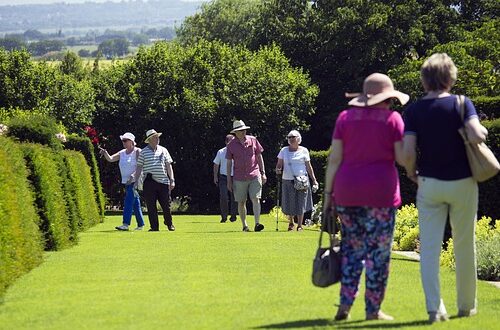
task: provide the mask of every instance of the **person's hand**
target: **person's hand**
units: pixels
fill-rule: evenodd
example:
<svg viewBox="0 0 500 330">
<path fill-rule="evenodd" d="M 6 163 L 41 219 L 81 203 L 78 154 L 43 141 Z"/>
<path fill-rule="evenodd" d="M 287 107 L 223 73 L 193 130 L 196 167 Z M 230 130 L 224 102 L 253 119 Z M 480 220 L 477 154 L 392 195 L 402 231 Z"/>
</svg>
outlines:
<svg viewBox="0 0 500 330">
<path fill-rule="evenodd" d="M 127 183 L 127 185 L 135 182 L 136 180 L 135 181 L 135 176 L 133 172 L 127 181 L 126 185 Z"/>
<path fill-rule="evenodd" d="M 319 184 L 316 182 L 314 182 L 312 186 L 312 192 L 315 193 L 316 193 L 319 188 Z"/>
<path fill-rule="evenodd" d="M 170 180 L 169 189 L 171 192 L 175 187 L 175 182 L 174 180 Z"/>
<path fill-rule="evenodd" d="M 216 176 L 214 176 L 214 180 L 213 181 L 216 186 L 218 185 L 218 177 Z"/>
<path fill-rule="evenodd" d="M 267 182 L 267 178 L 265 173 L 263 173 L 261 174 L 262 184 L 265 184 Z"/>
<path fill-rule="evenodd" d="M 413 182 L 417 184 L 418 184 L 418 176 L 416 172 L 414 173 L 407 173 L 407 177 Z"/>
<path fill-rule="evenodd" d="M 233 192 L 233 188 L 232 181 L 233 180 L 229 179 L 227 181 L 227 187 L 228 191 Z"/>
<path fill-rule="evenodd" d="M 103 156 L 106 152 L 107 151 L 103 148 L 99 146 L 98 147 L 100 156 Z"/>
<path fill-rule="evenodd" d="M 275 171 L 277 175 L 281 175 L 282 173 L 282 169 L 280 168 L 276 168 Z"/>
</svg>

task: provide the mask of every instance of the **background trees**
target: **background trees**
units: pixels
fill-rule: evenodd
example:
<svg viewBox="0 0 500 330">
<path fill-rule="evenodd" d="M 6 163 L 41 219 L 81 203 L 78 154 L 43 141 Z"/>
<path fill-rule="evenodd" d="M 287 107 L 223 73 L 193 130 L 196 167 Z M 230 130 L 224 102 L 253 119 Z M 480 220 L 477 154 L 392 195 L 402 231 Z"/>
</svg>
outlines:
<svg viewBox="0 0 500 330">
<path fill-rule="evenodd" d="M 276 44 L 282 49 L 292 65 L 301 67 L 310 73 L 311 80 L 320 87 L 320 93 L 316 102 L 317 111 L 311 119 L 311 131 L 305 136 L 314 142 L 313 147 L 323 149 L 328 146 L 332 127 L 337 113 L 346 106 L 345 92 L 360 90 L 364 77 L 373 72 L 385 72 L 407 60 L 419 59 L 427 55 L 428 51 L 440 44 L 463 39 L 465 31 L 474 29 L 482 22 L 498 17 L 498 4 L 488 0 L 481 1 L 395 0 L 318 0 L 314 1 L 298 0 L 262 0 L 258 6 L 253 0 L 219 0 L 203 5 L 200 13 L 187 19 L 178 32 L 181 41 L 187 43 L 203 38 L 210 40 L 216 39 L 230 44 L 241 43 L 255 50 L 263 45 Z M 253 27 L 246 29 L 244 24 L 238 24 L 246 17 Z M 237 22 L 238 27 L 224 26 Z M 485 60 L 476 53 L 479 62 Z M 236 8 L 246 8 L 240 13 Z M 239 34 L 235 39 L 235 28 Z"/>
<path fill-rule="evenodd" d="M 97 111 L 94 123 L 97 129 L 109 136 L 108 144 L 113 148 L 118 148 L 119 141 L 118 136 L 126 130 L 133 131 L 141 142 L 147 129 L 152 128 L 164 133 L 160 142 L 168 148 L 177 164 L 174 167 L 178 184 L 175 193 L 181 196 L 190 196 L 193 210 L 203 212 L 211 209 L 217 192 L 211 180 L 212 160 L 217 150 L 223 146 L 224 137 L 231 130 L 233 119 L 242 119 L 252 128 L 251 132 L 257 136 L 266 150 L 264 154 L 268 168 L 272 168 L 287 131 L 292 128 L 304 129 L 308 127 L 306 120 L 314 111 L 314 100 L 318 92 L 317 88 L 311 84 L 307 75 L 300 69 L 292 68 L 280 50 L 273 46 L 263 48 L 256 52 L 252 52 L 242 47 L 231 47 L 218 42 L 202 41 L 194 45 L 185 47 L 172 43 L 157 43 L 150 49 L 141 49 L 134 60 L 100 73 L 95 82 Z"/>
</svg>

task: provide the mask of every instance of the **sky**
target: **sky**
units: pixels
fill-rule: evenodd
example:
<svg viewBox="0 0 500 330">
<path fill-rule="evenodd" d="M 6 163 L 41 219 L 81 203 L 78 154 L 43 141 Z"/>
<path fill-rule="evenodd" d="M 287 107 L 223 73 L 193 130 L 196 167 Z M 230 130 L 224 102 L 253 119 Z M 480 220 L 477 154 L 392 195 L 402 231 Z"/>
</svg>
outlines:
<svg viewBox="0 0 500 330">
<path fill-rule="evenodd" d="M 124 0 L 0 0 L 0 6 L 5 5 L 12 5 L 33 4 L 41 4 L 60 3 L 62 2 L 70 4 L 78 3 L 91 2 L 105 2 L 109 1 L 116 2 L 120 2 Z M 191 1 L 197 1 L 195 0 L 180 0 L 188 2 Z"/>
</svg>

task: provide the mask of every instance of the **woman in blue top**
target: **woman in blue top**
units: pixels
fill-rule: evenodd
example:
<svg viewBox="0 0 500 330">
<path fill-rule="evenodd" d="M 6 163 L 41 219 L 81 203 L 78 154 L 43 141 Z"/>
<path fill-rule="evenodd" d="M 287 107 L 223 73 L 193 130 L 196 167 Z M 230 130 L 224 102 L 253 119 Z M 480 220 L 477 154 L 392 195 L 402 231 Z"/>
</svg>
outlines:
<svg viewBox="0 0 500 330">
<path fill-rule="evenodd" d="M 421 277 L 425 295 L 429 322 L 443 321 L 448 320 L 446 309 L 440 296 L 439 273 L 439 258 L 446 220 L 449 215 L 451 225 L 456 263 L 456 281 L 458 312 L 459 317 L 470 316 L 476 314 L 476 277 L 475 228 L 478 203 L 478 184 L 472 177 L 465 151 L 464 143 L 457 130 L 464 126 L 471 141 L 476 144 L 485 140 L 487 131 L 480 123 L 474 106 L 470 99 L 465 98 L 465 115 L 462 123 L 457 96 L 449 93 L 456 80 L 457 69 L 448 54 L 440 53 L 433 55 L 423 63 L 421 70 L 421 79 L 426 95 L 408 107 L 404 115 L 405 128 L 404 147 L 408 177 L 418 183 L 417 201 L 420 235 Z"/>
</svg>

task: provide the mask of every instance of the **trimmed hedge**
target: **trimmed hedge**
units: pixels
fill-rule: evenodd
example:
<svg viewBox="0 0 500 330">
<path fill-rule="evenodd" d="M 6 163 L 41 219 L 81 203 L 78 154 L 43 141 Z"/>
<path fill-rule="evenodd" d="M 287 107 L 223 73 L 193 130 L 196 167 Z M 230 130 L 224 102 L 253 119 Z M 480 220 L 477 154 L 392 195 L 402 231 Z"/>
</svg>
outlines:
<svg viewBox="0 0 500 330">
<path fill-rule="evenodd" d="M 500 118 L 500 96 L 489 97 L 487 96 L 482 96 L 473 98 L 471 98 L 476 108 L 476 110 L 480 116 L 486 116 L 487 119 L 491 120 L 495 119 Z"/>
<path fill-rule="evenodd" d="M 22 112 L 18 112 L 16 117 L 10 118 L 8 121 L 8 135 L 22 142 L 28 142 L 37 143 L 49 146 L 57 150 L 62 150 L 63 148 L 62 142 L 55 135 L 61 131 L 55 120 L 51 117 L 38 113 Z"/>
<path fill-rule="evenodd" d="M 0 296 L 4 293 L 7 287 L 17 278 L 42 262 L 43 243 L 41 234 L 38 229 L 39 219 L 34 206 L 35 198 L 27 179 L 28 173 L 21 148 L 10 139 L 0 136 L 0 192 L 0 212 L 1 216 L 0 223 Z"/>
<path fill-rule="evenodd" d="M 71 191 L 79 217 L 78 226 L 79 230 L 84 230 L 100 222 L 101 220 L 96 201 L 93 197 L 95 194 L 91 172 L 86 160 L 81 153 L 74 151 L 67 150 L 63 152 L 65 162 L 63 163 L 67 166 L 69 178 L 71 181 Z"/>
<path fill-rule="evenodd" d="M 87 137 L 82 137 L 74 135 L 69 135 L 66 142 L 65 147 L 68 149 L 75 150 L 81 152 L 85 158 L 89 167 L 90 167 L 93 183 L 93 185 L 96 191 L 94 196 L 99 210 L 100 217 L 102 222 L 104 218 L 105 207 L 106 201 L 103 191 L 100 178 L 100 174 L 96 157 L 95 156 L 94 147 L 90 141 Z"/>
<path fill-rule="evenodd" d="M 57 159 L 52 149 L 36 144 L 26 144 L 22 146 L 24 152 L 28 167 L 31 171 L 30 179 L 36 192 L 36 204 L 38 208 L 41 221 L 40 228 L 45 237 L 45 246 L 47 250 L 58 250 L 71 245 L 71 234 L 68 209 L 66 205 L 66 200 L 63 187 L 64 179 L 61 175 Z"/>
</svg>

